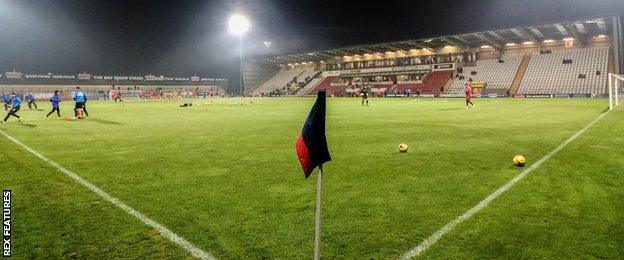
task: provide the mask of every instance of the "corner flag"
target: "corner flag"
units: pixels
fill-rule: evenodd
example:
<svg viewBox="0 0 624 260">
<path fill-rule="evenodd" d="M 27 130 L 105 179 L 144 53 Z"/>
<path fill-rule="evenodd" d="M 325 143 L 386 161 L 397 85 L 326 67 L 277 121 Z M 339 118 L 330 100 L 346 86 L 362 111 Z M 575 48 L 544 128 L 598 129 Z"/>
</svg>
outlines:
<svg viewBox="0 0 624 260">
<path fill-rule="evenodd" d="M 301 133 L 298 138 L 296 144 L 296 148 L 299 160 L 303 169 L 305 178 L 309 177 L 314 168 L 326 162 L 331 160 L 327 144 L 325 133 L 326 98 L 326 94 L 325 90 L 320 90 L 317 95 L 317 99 L 306 120 Z"/>
<path fill-rule="evenodd" d="M 305 178 L 309 177 L 312 171 L 318 166 L 319 170 L 317 177 L 316 208 L 315 221 L 314 256 L 313 260 L 320 260 L 321 226 L 322 188 L 323 163 L 331 160 L 327 144 L 325 133 L 326 96 L 325 90 L 320 90 L 317 95 L 317 99 L 310 112 L 306 120 L 301 133 L 298 138 L 296 144 L 296 148 L 299 159 L 303 169 Z"/>
</svg>

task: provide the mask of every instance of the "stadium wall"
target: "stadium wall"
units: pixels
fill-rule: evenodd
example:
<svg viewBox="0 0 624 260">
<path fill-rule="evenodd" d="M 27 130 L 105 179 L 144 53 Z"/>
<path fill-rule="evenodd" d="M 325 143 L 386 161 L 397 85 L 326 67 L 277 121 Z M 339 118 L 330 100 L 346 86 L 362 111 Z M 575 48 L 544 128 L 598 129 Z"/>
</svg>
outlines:
<svg viewBox="0 0 624 260">
<path fill-rule="evenodd" d="M 278 66 L 266 64 L 261 64 L 250 62 L 245 62 L 243 65 L 243 77 L 246 91 L 253 91 L 263 83 L 279 72 L 280 68 Z"/>
<path fill-rule="evenodd" d="M 220 95 L 225 93 L 223 88 L 217 86 L 181 85 L 102 85 L 52 84 L 0 84 L 0 92 L 5 93 L 15 93 L 19 95 L 23 95 L 30 91 L 32 91 L 36 99 L 48 99 L 53 92 L 59 90 L 63 95 L 63 99 L 69 99 L 70 97 L 69 93 L 72 93 L 79 86 L 91 99 L 106 99 L 110 96 L 110 92 L 114 89 L 129 92 L 139 92 L 148 93 L 152 91 L 165 92 L 173 92 L 175 91 L 195 93 L 197 91 L 204 93 L 216 95 Z"/>
</svg>

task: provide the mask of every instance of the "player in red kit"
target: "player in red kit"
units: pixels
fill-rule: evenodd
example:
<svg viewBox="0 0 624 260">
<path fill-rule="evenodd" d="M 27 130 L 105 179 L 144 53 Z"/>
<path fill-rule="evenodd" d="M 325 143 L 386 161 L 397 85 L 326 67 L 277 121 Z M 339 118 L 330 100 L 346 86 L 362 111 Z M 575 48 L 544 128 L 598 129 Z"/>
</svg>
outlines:
<svg viewBox="0 0 624 260">
<path fill-rule="evenodd" d="M 475 107 L 474 102 L 473 104 L 471 100 L 472 98 L 472 89 L 469 83 L 465 84 L 465 94 L 466 104 L 466 108 L 469 108 L 469 104 L 473 106 L 471 107 Z"/>
<path fill-rule="evenodd" d="M 122 101 L 121 98 L 120 90 L 113 90 L 112 95 L 112 99 L 113 97 L 114 102 L 119 102 L 117 101 L 121 102 Z"/>
</svg>

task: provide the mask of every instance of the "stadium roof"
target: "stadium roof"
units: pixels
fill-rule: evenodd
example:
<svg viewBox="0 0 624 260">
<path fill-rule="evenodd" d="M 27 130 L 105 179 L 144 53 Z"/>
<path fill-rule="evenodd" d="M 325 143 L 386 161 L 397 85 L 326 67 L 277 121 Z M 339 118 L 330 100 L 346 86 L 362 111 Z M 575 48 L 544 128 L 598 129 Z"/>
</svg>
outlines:
<svg viewBox="0 0 624 260">
<path fill-rule="evenodd" d="M 346 56 L 413 50 L 414 49 L 428 49 L 433 51 L 450 45 L 458 47 L 463 50 L 470 48 L 476 48 L 486 45 L 496 49 L 502 49 L 507 45 L 538 44 L 548 41 L 556 41 L 568 38 L 574 38 L 581 46 L 593 37 L 605 37 L 612 33 L 612 15 L 603 16 L 563 21 L 551 22 L 546 24 L 525 26 L 503 29 L 497 29 L 420 39 L 381 43 L 359 45 L 328 50 L 273 56 L 251 58 L 247 61 L 275 64 L 317 62 L 340 58 Z"/>
</svg>

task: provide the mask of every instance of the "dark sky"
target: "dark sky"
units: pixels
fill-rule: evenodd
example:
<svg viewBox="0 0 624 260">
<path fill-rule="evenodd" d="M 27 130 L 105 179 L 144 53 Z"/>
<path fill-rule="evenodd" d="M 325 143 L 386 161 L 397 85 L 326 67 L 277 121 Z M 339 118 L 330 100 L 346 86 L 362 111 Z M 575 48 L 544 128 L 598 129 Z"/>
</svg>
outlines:
<svg viewBox="0 0 624 260">
<path fill-rule="evenodd" d="M 324 1 L 296 0 L 274 1 L 265 0 L 233 1 L 174 0 L 170 1 L 89 0 L 0 0 L 0 71 L 16 70 L 31 73 L 57 73 L 74 74 L 82 71 L 107 75 L 145 75 L 149 73 L 182 76 L 197 75 L 229 78 L 232 86 L 237 84 L 238 66 L 237 37 L 227 33 L 227 19 L 231 13 L 241 12 L 250 18 L 252 26 L 244 45 L 245 55 L 264 55 L 324 49 L 356 44 L 420 38 L 486 29 L 506 27 L 624 11 L 624 0 L 560 0 L 406 1 L 348 1 L 344 0 Z M 272 42 L 271 48 L 265 48 L 262 43 L 265 39 Z"/>
</svg>

